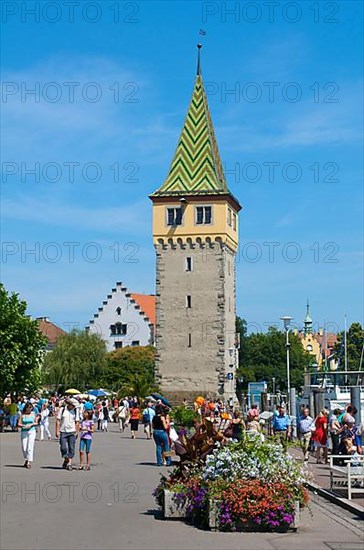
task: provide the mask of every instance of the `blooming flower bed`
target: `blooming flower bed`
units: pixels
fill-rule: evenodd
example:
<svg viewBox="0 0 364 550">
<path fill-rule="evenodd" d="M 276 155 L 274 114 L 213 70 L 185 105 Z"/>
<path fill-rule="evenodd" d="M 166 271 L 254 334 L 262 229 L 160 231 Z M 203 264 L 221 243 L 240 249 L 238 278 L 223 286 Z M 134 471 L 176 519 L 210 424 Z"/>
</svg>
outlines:
<svg viewBox="0 0 364 550">
<path fill-rule="evenodd" d="M 211 523 L 211 502 L 216 513 L 215 524 L 216 528 L 222 531 L 285 531 L 294 524 L 296 503 L 303 507 L 308 503 L 308 493 L 304 486 L 305 478 L 300 466 L 279 446 L 266 443 L 259 444 L 246 441 L 215 449 L 207 458 L 204 465 L 193 469 L 182 477 L 178 469 L 173 472 L 169 478 L 163 477 L 154 494 L 158 504 L 163 506 L 163 492 L 166 488 L 173 493 L 173 499 L 177 507 L 183 507 L 186 515 L 191 523 L 206 529 Z"/>
</svg>

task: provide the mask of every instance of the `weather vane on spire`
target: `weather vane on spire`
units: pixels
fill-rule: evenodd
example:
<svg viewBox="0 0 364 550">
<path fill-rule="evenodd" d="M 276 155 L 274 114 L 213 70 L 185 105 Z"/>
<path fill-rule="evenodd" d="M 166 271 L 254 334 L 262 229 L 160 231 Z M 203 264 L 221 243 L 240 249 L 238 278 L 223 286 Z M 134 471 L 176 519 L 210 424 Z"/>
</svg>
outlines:
<svg viewBox="0 0 364 550">
<path fill-rule="evenodd" d="M 197 75 L 201 75 L 201 66 L 200 55 L 200 51 L 202 47 L 202 44 L 200 43 L 197 44 L 198 52 L 198 56 L 197 71 Z M 202 29 L 199 30 L 199 35 L 205 36 L 207 32 Z"/>
</svg>

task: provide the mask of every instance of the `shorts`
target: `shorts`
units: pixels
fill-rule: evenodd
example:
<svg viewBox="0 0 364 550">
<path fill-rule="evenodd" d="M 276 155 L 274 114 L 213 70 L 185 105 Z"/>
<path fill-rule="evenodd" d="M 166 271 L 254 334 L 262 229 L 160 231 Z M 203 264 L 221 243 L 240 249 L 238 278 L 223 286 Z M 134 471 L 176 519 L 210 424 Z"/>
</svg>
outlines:
<svg viewBox="0 0 364 550">
<path fill-rule="evenodd" d="M 131 431 L 138 431 L 139 421 L 138 419 L 130 419 L 130 425 Z"/>
<path fill-rule="evenodd" d="M 80 444 L 79 448 L 80 452 L 83 452 L 90 453 L 92 444 L 92 439 L 88 439 L 82 438 L 80 440 Z"/>
</svg>

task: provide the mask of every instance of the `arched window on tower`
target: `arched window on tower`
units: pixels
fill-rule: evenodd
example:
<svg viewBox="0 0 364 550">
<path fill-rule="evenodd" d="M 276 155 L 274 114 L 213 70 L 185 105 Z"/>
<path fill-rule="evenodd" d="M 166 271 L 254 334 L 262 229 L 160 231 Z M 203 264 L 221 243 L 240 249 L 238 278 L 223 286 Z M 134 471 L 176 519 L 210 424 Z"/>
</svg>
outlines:
<svg viewBox="0 0 364 550">
<path fill-rule="evenodd" d="M 121 307 L 117 307 L 116 310 L 117 315 L 121 315 L 121 310 L 122 312 Z"/>
</svg>

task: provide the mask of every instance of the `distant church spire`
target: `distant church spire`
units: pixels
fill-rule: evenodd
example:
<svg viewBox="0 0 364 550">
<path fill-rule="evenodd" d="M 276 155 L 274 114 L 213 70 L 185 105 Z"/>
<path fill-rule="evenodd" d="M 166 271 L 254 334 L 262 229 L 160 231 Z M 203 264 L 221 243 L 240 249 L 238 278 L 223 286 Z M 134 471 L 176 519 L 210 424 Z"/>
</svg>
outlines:
<svg viewBox="0 0 364 550">
<path fill-rule="evenodd" d="M 312 326 L 313 324 L 310 312 L 309 300 L 307 298 L 306 312 L 306 316 L 304 322 L 304 334 L 306 335 L 313 332 L 313 328 Z"/>
</svg>

